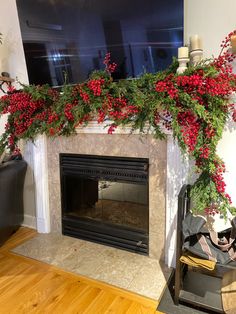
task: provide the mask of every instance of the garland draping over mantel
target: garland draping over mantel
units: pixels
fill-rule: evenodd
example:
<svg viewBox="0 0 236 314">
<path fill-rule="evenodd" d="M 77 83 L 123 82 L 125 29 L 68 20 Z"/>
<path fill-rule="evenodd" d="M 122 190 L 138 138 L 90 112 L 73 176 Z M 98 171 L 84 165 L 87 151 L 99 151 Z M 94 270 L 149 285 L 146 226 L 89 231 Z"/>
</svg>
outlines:
<svg viewBox="0 0 236 314">
<path fill-rule="evenodd" d="M 86 82 L 72 86 L 65 85 L 61 93 L 46 85 L 40 86 L 25 86 L 19 91 L 11 91 L 0 99 L 0 114 L 8 114 L 8 120 L 5 126 L 5 130 L 0 140 L 0 152 L 7 148 L 13 152 L 17 152 L 17 142 L 21 139 L 28 139 L 33 140 L 38 134 L 45 134 L 52 137 L 62 135 L 68 136 L 75 133 L 77 125 L 85 125 L 96 116 L 98 124 L 105 121 L 113 121 L 108 126 L 108 133 L 112 134 L 119 125 L 128 125 L 142 133 L 148 124 L 155 137 L 159 139 L 164 139 L 166 135 L 162 128 L 170 129 L 183 154 L 188 154 L 195 162 L 196 172 L 200 173 L 191 191 L 194 212 L 212 214 L 219 212 L 225 214 L 230 207 L 231 202 L 230 197 L 225 191 L 225 183 L 223 177 L 225 170 L 225 165 L 216 153 L 216 147 L 221 137 L 227 119 L 231 114 L 236 122 L 236 109 L 234 104 L 229 103 L 230 96 L 236 91 L 236 75 L 232 73 L 232 62 L 235 56 L 228 52 L 230 38 L 236 31 L 228 35 L 222 43 L 222 51 L 217 58 L 202 61 L 194 66 L 190 66 L 181 74 L 176 74 L 178 63 L 176 59 L 167 70 L 153 74 L 147 73 L 136 79 L 113 81 L 111 73 L 115 71 L 117 65 L 110 62 L 110 54 L 106 55 L 104 62 L 105 67 L 104 71 L 94 71 Z"/>
</svg>

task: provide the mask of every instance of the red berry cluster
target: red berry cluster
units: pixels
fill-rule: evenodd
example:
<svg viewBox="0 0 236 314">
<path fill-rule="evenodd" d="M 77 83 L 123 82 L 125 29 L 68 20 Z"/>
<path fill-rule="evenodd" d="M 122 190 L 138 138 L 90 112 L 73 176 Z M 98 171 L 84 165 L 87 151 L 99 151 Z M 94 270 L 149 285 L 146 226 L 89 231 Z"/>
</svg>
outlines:
<svg viewBox="0 0 236 314">
<path fill-rule="evenodd" d="M 228 104 L 228 108 L 229 110 L 232 114 L 232 118 L 235 123 L 236 121 L 236 104 L 232 103 L 234 104 L 230 103 L 232 104 Z"/>
<path fill-rule="evenodd" d="M 50 129 L 49 127 L 49 134 L 50 136 L 54 136 L 56 134 L 57 130 L 55 128 L 51 127 Z"/>
<path fill-rule="evenodd" d="M 110 118 L 117 122 L 122 121 L 129 119 L 138 113 L 138 109 L 136 106 L 129 104 L 126 98 L 122 97 L 112 97 L 111 95 L 107 95 L 106 101 L 104 102 L 103 109 L 106 115 Z"/>
<path fill-rule="evenodd" d="M 50 124 L 54 122 L 59 120 L 59 117 L 57 113 L 53 112 L 51 112 L 51 109 L 48 113 L 48 116 L 47 123 Z M 42 114 L 39 114 L 40 120 L 45 120 L 45 116 L 42 116 Z"/>
<path fill-rule="evenodd" d="M 92 91 L 94 96 L 101 96 L 102 92 L 102 85 L 103 85 L 105 81 L 102 77 L 101 79 L 95 79 L 89 80 L 87 84 L 88 88 Z"/>
<path fill-rule="evenodd" d="M 10 146 L 13 151 L 19 136 L 23 136 L 37 119 L 40 112 L 47 112 L 47 109 L 45 107 L 45 101 L 42 99 L 34 100 L 30 94 L 25 92 L 16 92 L 2 97 L 2 104 L 4 104 L 2 109 L 2 113 L 9 114 L 12 116 L 12 119 L 8 120 L 8 123 L 6 124 L 5 129 L 9 135 L 8 142 L 9 148 Z M 46 113 L 43 114 L 46 115 Z"/>
<path fill-rule="evenodd" d="M 82 83 L 80 84 L 76 84 L 73 88 L 71 94 L 74 100 L 82 100 L 84 103 L 89 104 L 90 102 L 90 97 L 88 92 L 86 90 L 85 92 L 86 84 Z"/>
<path fill-rule="evenodd" d="M 236 30 L 235 30 L 231 32 L 223 39 L 225 40 L 222 40 L 220 47 L 223 49 L 227 49 L 231 46 L 230 45 L 231 36 L 236 34 Z"/>
<path fill-rule="evenodd" d="M 179 112 L 177 119 L 180 126 L 183 139 L 184 143 L 187 145 L 189 152 L 193 152 L 197 143 L 197 140 L 199 132 L 200 127 L 200 123 L 195 115 L 190 111 L 187 111 L 183 112 Z"/>
<path fill-rule="evenodd" d="M 213 127 L 209 125 L 205 128 L 205 132 L 204 132 L 207 139 L 210 139 L 214 137 L 215 135 L 215 131 Z"/>
<path fill-rule="evenodd" d="M 123 97 L 114 97 L 111 95 L 107 94 L 103 104 L 102 108 L 99 108 L 97 112 L 97 119 L 98 123 L 103 123 L 106 117 L 109 119 L 113 120 L 115 123 L 111 125 L 109 129 L 108 128 L 108 133 L 111 134 L 114 132 L 116 126 L 126 120 L 126 121 L 133 118 L 139 111 L 137 107 L 129 103 L 127 99 Z"/>
<path fill-rule="evenodd" d="M 173 78 L 173 74 L 169 75 L 163 80 L 156 83 L 155 88 L 156 92 L 166 93 L 168 94 L 170 98 L 174 99 L 178 98 L 178 90 L 176 89 L 172 80 Z"/>
<path fill-rule="evenodd" d="M 199 158 L 208 159 L 208 158 L 210 154 L 210 148 L 206 145 L 205 145 L 199 149 Z"/>
<path fill-rule="evenodd" d="M 30 128 L 34 135 L 41 122 L 46 122 L 51 119 L 54 120 L 56 116 L 50 116 L 51 110 L 49 109 L 47 101 L 51 104 L 53 100 L 57 101 L 59 93 L 48 88 L 48 95 L 44 94 L 44 91 L 42 90 L 43 95 L 41 98 L 37 97 L 35 101 L 32 95 L 28 92 L 19 91 L 12 92 L 8 95 L 2 97 L 1 105 L 4 106 L 0 109 L 5 113 L 9 113 L 11 117 L 5 127 L 5 131 L 8 136 L 8 145 L 12 152 L 17 148 L 16 144 L 20 136 L 21 137 L 25 137 L 25 134 L 28 134 Z M 40 94 L 41 88 L 36 86 L 37 93 Z"/>
<path fill-rule="evenodd" d="M 227 51 L 225 51 L 216 58 L 214 59 L 213 64 L 215 67 L 217 69 L 223 73 L 230 74 L 232 73 L 232 64 L 231 64 L 234 59 L 235 59 L 235 55 L 230 53 Z"/>
<path fill-rule="evenodd" d="M 111 61 L 111 54 L 109 53 L 108 52 L 105 56 L 104 60 L 103 62 L 106 67 L 105 70 L 110 73 L 116 72 L 115 71 L 117 67 L 117 64 L 113 62 L 112 64 Z"/>
<path fill-rule="evenodd" d="M 49 89 L 48 89 L 47 93 L 49 98 L 54 102 L 58 101 L 60 96 L 59 90 L 58 92 L 56 89 L 51 88 Z"/>
<path fill-rule="evenodd" d="M 8 144 L 9 148 L 14 149 L 16 147 L 16 143 L 14 142 L 16 142 L 16 138 L 14 134 L 10 134 L 8 138 Z"/>
<path fill-rule="evenodd" d="M 111 124 L 108 129 L 108 134 L 113 134 L 113 133 L 117 127 L 117 125 L 113 124 Z"/>
<path fill-rule="evenodd" d="M 199 72 L 198 74 L 193 74 L 190 76 L 182 75 L 177 77 L 176 80 L 176 84 L 180 87 L 185 87 L 186 89 L 186 91 L 191 91 L 195 88 L 203 85 L 203 79 L 202 74 L 201 76 Z"/>
<path fill-rule="evenodd" d="M 195 164 L 197 168 L 196 172 L 201 172 L 201 170 L 204 164 L 203 160 L 201 158 L 197 158 L 195 161 Z"/>
<path fill-rule="evenodd" d="M 230 197 L 226 192 L 225 194 L 225 189 L 226 185 L 224 181 L 223 173 L 225 172 L 225 166 L 223 162 L 216 161 L 214 162 L 215 166 L 215 171 L 211 176 L 211 177 L 215 184 L 217 192 L 223 196 L 225 198 L 231 203 L 231 201 Z"/>
<path fill-rule="evenodd" d="M 74 116 L 72 112 L 72 110 L 74 106 L 71 104 L 69 103 L 65 105 L 64 112 L 65 116 L 68 120 L 69 121 L 74 121 Z"/>
<path fill-rule="evenodd" d="M 183 75 L 176 78 L 176 83 L 178 87 L 182 89 L 185 93 L 190 94 L 193 99 L 197 100 L 201 104 L 205 103 L 204 95 L 218 96 L 228 96 L 234 91 L 234 87 L 230 85 L 230 80 L 227 73 L 220 73 L 215 77 L 204 77 L 202 73 L 201 76 L 198 71 L 198 74 L 193 74 L 190 76 Z"/>
<path fill-rule="evenodd" d="M 89 93 L 83 92 L 81 89 L 80 94 L 80 96 L 85 103 L 90 103 L 90 98 L 88 94 Z"/>
<path fill-rule="evenodd" d="M 98 115 L 97 122 L 99 123 L 103 123 L 105 119 L 106 115 L 106 114 L 103 110 L 99 109 L 98 110 Z"/>
<path fill-rule="evenodd" d="M 228 73 L 232 73 L 232 62 L 235 58 L 236 57 L 235 55 L 228 52 L 229 51 L 228 49 L 230 46 L 231 37 L 232 35 L 236 35 L 236 29 L 228 34 L 222 42 L 220 46 L 221 46 L 221 51 L 218 57 L 214 59 L 214 62 L 213 62 L 216 68 L 219 69 L 223 74 L 223 72 Z"/>
<path fill-rule="evenodd" d="M 219 210 L 217 209 L 217 205 L 211 205 L 208 207 L 206 207 L 204 211 L 206 215 L 210 215 L 214 216 L 214 215 L 219 213 Z"/>
</svg>

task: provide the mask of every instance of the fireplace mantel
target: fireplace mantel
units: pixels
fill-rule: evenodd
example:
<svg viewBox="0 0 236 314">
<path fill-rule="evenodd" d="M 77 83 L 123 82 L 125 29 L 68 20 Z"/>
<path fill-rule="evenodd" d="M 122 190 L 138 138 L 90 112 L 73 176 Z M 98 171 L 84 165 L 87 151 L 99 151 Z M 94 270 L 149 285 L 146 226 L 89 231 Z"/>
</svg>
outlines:
<svg viewBox="0 0 236 314">
<path fill-rule="evenodd" d="M 175 248 L 175 238 L 177 203 L 177 196 L 181 186 L 187 181 L 188 163 L 184 161 L 180 154 L 179 148 L 175 143 L 171 134 L 167 134 L 166 151 L 166 167 L 165 171 L 166 175 L 166 188 L 165 205 L 166 209 L 165 216 L 165 252 L 164 252 L 166 264 L 169 266 L 174 266 Z M 41 233 L 50 233 L 50 216 L 49 201 L 50 197 L 49 188 L 48 155 L 48 140 L 45 135 L 41 135 L 36 140 L 33 148 L 34 164 L 34 172 L 36 191 L 36 212 L 37 230 Z M 111 142 L 113 135 L 107 134 L 106 124 L 97 124 L 94 120 L 85 127 L 77 128 L 77 134 L 102 134 L 108 137 Z M 117 128 L 114 135 L 125 135 L 129 137 L 126 140 L 128 143 L 131 129 L 127 128 Z M 140 138 L 139 132 L 134 132 L 131 136 L 135 135 Z M 141 136 L 141 141 L 145 141 L 147 135 Z M 53 140 L 50 141 L 51 145 L 53 145 Z M 55 141 L 59 139 L 58 137 Z"/>
</svg>

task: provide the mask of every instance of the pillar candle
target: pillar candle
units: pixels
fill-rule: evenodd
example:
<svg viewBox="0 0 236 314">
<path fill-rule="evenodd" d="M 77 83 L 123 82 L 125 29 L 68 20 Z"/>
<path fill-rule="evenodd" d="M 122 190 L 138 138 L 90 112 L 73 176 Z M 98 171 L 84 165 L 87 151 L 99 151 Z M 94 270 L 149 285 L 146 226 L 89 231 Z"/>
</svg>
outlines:
<svg viewBox="0 0 236 314">
<path fill-rule="evenodd" d="M 232 49 L 232 53 L 236 53 L 236 33 L 234 36 L 233 34 L 230 38 Z"/>
<path fill-rule="evenodd" d="M 194 35 L 190 37 L 190 49 L 191 51 L 196 50 L 202 50 L 202 40 L 198 35 Z"/>
<path fill-rule="evenodd" d="M 189 56 L 189 51 L 188 47 L 179 47 L 178 50 L 178 57 L 179 59 L 184 58 L 188 58 Z"/>
</svg>

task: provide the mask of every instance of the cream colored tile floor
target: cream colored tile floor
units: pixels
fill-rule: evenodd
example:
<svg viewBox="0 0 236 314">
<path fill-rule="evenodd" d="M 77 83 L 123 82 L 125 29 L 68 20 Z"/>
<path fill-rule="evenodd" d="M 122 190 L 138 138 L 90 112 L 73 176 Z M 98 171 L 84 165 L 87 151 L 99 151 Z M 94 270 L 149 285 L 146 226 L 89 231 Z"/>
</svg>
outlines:
<svg viewBox="0 0 236 314">
<path fill-rule="evenodd" d="M 56 234 L 39 234 L 34 238 L 15 248 L 13 252 L 60 267 L 68 271 L 72 272 L 105 282 L 140 294 L 154 299 L 159 300 L 167 282 L 171 272 L 163 263 L 145 256 L 90 242 Z"/>
</svg>

